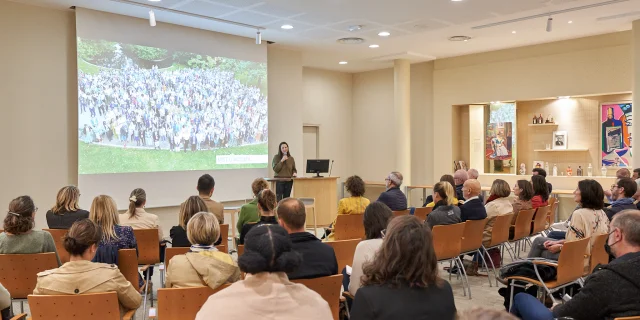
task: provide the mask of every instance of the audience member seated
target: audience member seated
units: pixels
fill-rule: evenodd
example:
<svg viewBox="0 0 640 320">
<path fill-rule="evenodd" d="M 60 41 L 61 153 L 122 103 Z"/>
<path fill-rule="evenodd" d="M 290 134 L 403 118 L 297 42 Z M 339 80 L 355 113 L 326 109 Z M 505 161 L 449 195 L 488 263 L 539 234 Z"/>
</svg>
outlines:
<svg viewBox="0 0 640 320">
<path fill-rule="evenodd" d="M 459 200 L 466 200 L 463 190 L 462 191 L 465 182 L 470 179 L 469 178 L 467 172 L 467 171 L 460 169 L 455 172 L 453 177 L 454 177 L 456 196 Z"/>
<path fill-rule="evenodd" d="M 203 174 L 198 180 L 197 189 L 199 193 L 199 197 L 203 200 L 207 207 L 209 212 L 213 213 L 219 221 L 219 225 L 224 223 L 224 207 L 222 204 L 211 199 L 211 197 L 213 194 L 215 186 L 215 181 L 213 177 L 208 174 Z"/>
<path fill-rule="evenodd" d="M 454 179 L 452 175 L 446 174 L 440 177 L 439 183 L 444 181 L 449 182 L 453 187 L 455 184 Z M 423 207 L 434 207 L 435 205 L 432 195 L 428 195 L 426 199 L 424 204 Z M 454 196 L 456 204 L 457 206 L 458 204 L 458 198 Z"/>
<path fill-rule="evenodd" d="M 365 240 L 358 243 L 355 250 L 351 275 L 350 278 L 344 269 L 343 273 L 345 286 L 345 290 L 349 291 L 354 297 L 361 284 L 361 279 L 363 272 L 363 265 L 371 261 L 382 244 L 383 240 L 383 233 L 387 228 L 388 223 L 393 216 L 392 211 L 384 204 L 377 202 L 373 202 L 365 209 L 363 221 L 365 232 Z"/>
<path fill-rule="evenodd" d="M 402 185 L 403 179 L 402 173 L 397 172 L 392 172 L 385 178 L 386 192 L 381 193 L 377 201 L 381 202 L 385 204 L 393 211 L 402 211 L 407 209 L 407 200 L 405 194 L 398 188 Z"/>
<path fill-rule="evenodd" d="M 257 194 L 258 203 L 258 209 L 260 213 L 260 220 L 256 223 L 248 223 L 243 226 L 240 236 L 239 240 L 239 244 L 244 244 L 244 240 L 248 232 L 253 228 L 260 225 L 267 224 L 278 224 L 274 211 L 277 204 L 276 201 L 276 195 L 270 189 L 264 189 Z"/>
<path fill-rule="evenodd" d="M 637 168 L 633 170 L 632 176 L 631 178 L 635 181 L 639 180 L 640 178 L 640 168 Z"/>
<path fill-rule="evenodd" d="M 615 215 L 610 225 L 611 229 L 605 248 L 616 258 L 608 264 L 598 266 L 586 280 L 582 289 L 570 300 L 556 306 L 549 310 L 533 296 L 525 293 L 520 293 L 515 296 L 511 312 L 525 320 L 551 320 L 555 318 L 566 317 L 583 320 L 592 320 L 621 318 L 625 317 L 640 316 L 640 211 L 634 210 L 626 210 Z"/>
<path fill-rule="evenodd" d="M 434 192 L 433 194 L 435 205 L 431 213 L 429 213 L 425 222 L 431 229 L 437 225 L 445 225 L 454 224 L 462 222 L 461 217 L 461 209 L 456 206 L 455 192 L 453 187 L 449 182 L 443 181 L 445 182 L 438 182 L 434 187 Z"/>
<path fill-rule="evenodd" d="M 487 214 L 485 206 L 479 197 L 481 190 L 481 186 L 478 180 L 470 179 L 465 182 L 463 187 L 464 197 L 467 199 L 461 207 L 460 205 L 461 217 L 461 221 L 464 222 L 468 220 L 482 220 L 486 218 Z"/>
<path fill-rule="evenodd" d="M 549 190 L 545 178 L 541 175 L 533 175 L 531 178 L 532 188 L 533 186 L 534 195 L 531 200 L 532 204 L 532 208 L 536 209 L 540 207 L 547 206 L 549 197 Z"/>
<path fill-rule="evenodd" d="M 362 214 L 370 203 L 369 199 L 363 197 L 365 190 L 365 183 L 359 176 L 355 175 L 348 178 L 345 182 L 345 187 L 351 196 L 347 198 L 344 198 L 339 201 L 337 215 Z M 335 235 L 332 231 L 327 238 L 328 241 L 333 241 Z M 336 229 L 337 216 L 331 225 L 332 230 Z"/>
<path fill-rule="evenodd" d="M 629 178 L 631 178 L 631 172 L 626 168 L 622 168 L 616 171 L 616 179 Z M 614 200 L 612 192 L 612 190 L 604 190 L 604 193 L 609 202 L 613 202 Z"/>
<path fill-rule="evenodd" d="M 260 214 L 257 205 L 258 201 L 257 196 L 259 192 L 265 189 L 269 188 L 267 181 L 262 178 L 257 178 L 252 182 L 251 187 L 254 198 L 252 201 L 241 206 L 236 227 L 237 227 L 238 234 L 241 234 L 243 226 L 248 223 L 257 223 L 260 219 Z"/>
<path fill-rule="evenodd" d="M 365 264 L 361 287 L 356 294 L 351 311 L 351 320 L 435 319 L 453 319 L 457 316 L 452 289 L 449 283 L 438 277 L 437 259 L 433 245 L 431 231 L 414 216 L 407 215 L 393 218 L 390 222 L 382 245 L 371 262 Z"/>
<path fill-rule="evenodd" d="M 262 319 L 296 320 L 300 319 L 311 320 L 332 320 L 332 314 L 328 304 L 320 295 L 303 285 L 290 282 L 286 274 L 295 270 L 302 263 L 302 257 L 292 249 L 292 244 L 286 231 L 281 226 L 268 224 L 257 228 L 253 228 L 247 235 L 244 254 L 238 258 L 238 264 L 241 271 L 247 273 L 245 280 L 236 282 L 227 288 L 211 295 L 196 316 L 196 320 L 222 319 L 229 320 Z"/>
<path fill-rule="evenodd" d="M 180 208 L 179 217 L 179 226 L 173 226 L 170 230 L 170 237 L 172 240 L 172 247 L 190 247 L 191 245 L 188 239 L 186 232 L 186 227 L 188 222 L 192 216 L 199 212 L 210 212 L 204 201 L 200 197 L 196 196 L 190 196 L 185 202 L 181 204 Z"/>
<path fill-rule="evenodd" d="M 133 310 L 138 308 L 142 301 L 141 296 L 119 270 L 117 265 L 91 262 L 98 249 L 98 244 L 103 238 L 102 228 L 88 219 L 84 219 L 74 223 L 63 240 L 64 247 L 70 256 L 70 261 L 58 268 L 38 273 L 37 283 L 33 295 L 72 295 L 93 293 L 116 292 L 122 310 Z"/>
<path fill-rule="evenodd" d="M 479 177 L 479 172 L 475 169 L 472 168 L 467 171 L 468 179 L 473 179 L 477 180 Z"/>
<path fill-rule="evenodd" d="M 4 232 L 0 233 L 0 254 L 27 254 L 53 252 L 56 253 L 56 257 L 60 266 L 60 262 L 53 238 L 49 232 L 38 230 L 33 230 L 35 223 L 34 218 L 38 209 L 30 196 L 21 196 L 12 200 L 9 205 L 7 214 L 4 220 L 3 226 Z"/>
<path fill-rule="evenodd" d="M 635 181 L 630 178 L 620 178 L 622 179 L 617 179 L 616 183 L 611 187 L 611 192 L 613 201 L 610 206 L 604 209 L 605 212 L 610 220 L 612 220 L 615 214 L 621 211 L 631 209 L 636 209 L 636 204 L 635 206 L 633 196 L 637 190 L 637 186 Z"/>
<path fill-rule="evenodd" d="M 305 231 L 305 227 L 306 215 L 304 203 L 300 200 L 295 198 L 285 198 L 279 202 L 277 209 L 277 214 L 279 221 L 279 225 L 283 227 L 288 233 L 291 241 L 293 250 L 301 255 L 302 260 L 298 268 L 288 272 L 288 279 L 308 279 L 333 275 L 338 274 L 338 265 L 334 250 L 331 246 L 323 243 L 314 235 Z"/>
<path fill-rule="evenodd" d="M 102 240 L 98 243 L 97 252 L 91 261 L 110 264 L 116 264 L 119 249 L 134 249 L 138 250 L 137 243 L 132 227 L 119 225 L 119 217 L 116 203 L 110 196 L 104 195 L 98 195 L 93 201 L 90 210 L 90 219 L 101 228 Z M 139 287 L 141 292 L 143 291 L 144 283 L 141 276 L 139 276 Z"/>
<path fill-rule="evenodd" d="M 552 184 L 547 182 L 546 181 L 547 174 L 545 169 L 539 168 L 534 168 L 532 171 L 532 176 L 540 175 L 541 176 L 545 178 L 545 181 L 548 188 L 548 194 L 551 194 L 553 189 L 552 188 Z"/>
<path fill-rule="evenodd" d="M 514 225 L 518 214 L 521 210 L 527 210 L 532 209 L 532 205 L 531 200 L 534 194 L 532 185 L 529 181 L 525 180 L 517 180 L 513 187 L 513 192 L 516 197 L 513 202 L 512 205 L 513 218 L 511 224 Z"/>
<path fill-rule="evenodd" d="M 580 205 L 580 209 L 575 210 L 572 215 L 569 228 L 567 232 L 565 240 L 555 240 L 545 237 L 538 237 L 534 239 L 529 254 L 529 258 L 540 257 L 553 260 L 558 260 L 559 255 L 565 241 L 570 241 L 590 237 L 590 243 L 594 241 L 596 235 L 601 234 L 605 234 L 609 232 L 609 220 L 604 211 L 602 210 L 604 205 L 604 193 L 600 184 L 596 180 L 586 179 L 579 182 L 578 187 L 574 192 L 574 201 Z M 587 248 L 584 264 L 585 271 L 588 271 L 591 248 L 591 243 Z"/>
<path fill-rule="evenodd" d="M 74 222 L 79 220 L 89 218 L 89 212 L 85 210 L 80 209 L 78 202 L 80 196 L 80 192 L 78 188 L 74 186 L 66 186 L 59 190 L 57 196 L 55 205 L 46 214 L 46 218 L 49 229 L 69 229 Z"/>
<path fill-rule="evenodd" d="M 495 179 L 490 190 L 490 198 L 495 199 L 485 204 L 486 214 L 489 219 L 485 227 L 483 235 L 483 245 L 487 246 L 491 240 L 493 227 L 496 217 L 500 215 L 508 214 L 513 212 L 513 208 L 511 200 L 509 198 L 511 191 L 509 184 L 505 180 L 499 179 Z"/>
<path fill-rule="evenodd" d="M 11 300 L 10 293 L 3 287 L 1 283 L 0 284 L 0 319 L 3 320 L 8 320 L 12 317 L 11 310 Z"/>
<path fill-rule="evenodd" d="M 170 261 L 167 267 L 166 276 L 166 287 L 171 288 L 179 288 L 208 286 L 214 290 L 224 283 L 232 283 L 239 280 L 240 276 L 240 272 L 236 264 L 229 254 L 218 251 L 214 244 L 220 236 L 220 226 L 216 218 L 212 213 L 206 212 L 200 212 L 193 216 L 189 221 L 187 225 L 187 235 L 189 240 L 192 244 L 189 253 L 174 256 Z"/>
</svg>

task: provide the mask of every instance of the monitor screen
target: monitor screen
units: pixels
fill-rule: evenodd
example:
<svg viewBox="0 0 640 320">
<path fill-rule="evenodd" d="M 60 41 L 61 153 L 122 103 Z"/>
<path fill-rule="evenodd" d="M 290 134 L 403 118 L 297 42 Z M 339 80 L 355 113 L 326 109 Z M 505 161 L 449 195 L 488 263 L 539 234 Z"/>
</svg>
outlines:
<svg viewBox="0 0 640 320">
<path fill-rule="evenodd" d="M 329 164 L 330 160 L 328 159 L 309 159 L 307 160 L 306 171 L 308 173 L 315 173 L 319 176 L 320 173 L 325 173 L 329 172 Z"/>
</svg>

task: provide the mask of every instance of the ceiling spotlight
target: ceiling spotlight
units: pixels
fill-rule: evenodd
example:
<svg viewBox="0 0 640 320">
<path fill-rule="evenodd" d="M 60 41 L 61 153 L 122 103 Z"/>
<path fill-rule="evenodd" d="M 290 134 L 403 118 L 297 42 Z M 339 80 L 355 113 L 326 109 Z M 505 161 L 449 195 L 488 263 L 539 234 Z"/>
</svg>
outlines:
<svg viewBox="0 0 640 320">
<path fill-rule="evenodd" d="M 353 32 L 361 30 L 363 27 L 363 25 L 352 25 L 347 27 L 348 31 Z"/>
<path fill-rule="evenodd" d="M 154 2 L 159 2 L 162 0 L 149 0 L 147 1 Z"/>
<path fill-rule="evenodd" d="M 512 34 L 516 34 L 516 33 L 515 29 L 513 32 L 512 30 Z"/>
<path fill-rule="evenodd" d="M 261 36 L 261 32 L 258 30 L 256 34 L 256 44 L 259 45 L 260 45 L 262 41 Z"/>
<path fill-rule="evenodd" d="M 281 28 L 287 30 L 293 29 L 293 26 L 288 24 L 284 24 L 286 25 L 282 25 Z"/>
<path fill-rule="evenodd" d="M 152 9 L 151 11 L 150 9 L 149 14 L 149 23 L 151 27 L 155 27 L 156 25 L 156 20 L 155 15 Z"/>
<path fill-rule="evenodd" d="M 460 2 L 464 0 L 462 0 L 450 0 L 453 2 Z"/>
<path fill-rule="evenodd" d="M 390 36 L 390 32 L 384 31 L 380 32 L 377 34 L 382 37 L 385 37 Z"/>
<path fill-rule="evenodd" d="M 570 24 L 572 24 L 574 22 L 570 20 L 570 21 L 567 22 Z"/>
<path fill-rule="evenodd" d="M 571 99 L 570 98 L 570 96 L 559 96 L 558 99 L 563 100 Z"/>
<path fill-rule="evenodd" d="M 346 61 L 340 61 L 339 64 L 341 65 L 345 65 L 349 63 Z"/>
<path fill-rule="evenodd" d="M 553 18 L 551 17 L 550 16 L 547 20 L 546 31 L 551 33 L 552 29 Z"/>
<path fill-rule="evenodd" d="M 379 48 L 379 45 L 375 44 L 371 44 L 370 46 L 369 44 L 369 48 Z"/>
</svg>

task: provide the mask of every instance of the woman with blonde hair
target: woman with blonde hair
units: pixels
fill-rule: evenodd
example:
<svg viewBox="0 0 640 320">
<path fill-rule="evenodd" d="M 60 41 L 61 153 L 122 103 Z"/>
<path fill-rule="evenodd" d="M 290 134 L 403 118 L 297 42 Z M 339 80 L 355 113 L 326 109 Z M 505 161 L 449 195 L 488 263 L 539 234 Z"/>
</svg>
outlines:
<svg viewBox="0 0 640 320">
<path fill-rule="evenodd" d="M 454 187 L 448 181 L 441 181 L 434 186 L 433 199 L 435 205 L 433 210 L 427 217 L 426 223 L 432 228 L 437 225 L 445 225 L 454 224 L 462 222 L 461 217 L 461 210 L 457 205 L 457 201 Z"/>
<path fill-rule="evenodd" d="M 204 201 L 198 196 L 190 196 L 186 201 L 181 204 L 179 215 L 179 225 L 175 226 L 170 229 L 170 236 L 172 240 L 172 247 L 190 247 L 191 245 L 188 239 L 186 230 L 188 222 L 192 216 L 199 212 L 210 212 Z"/>
<path fill-rule="evenodd" d="M 85 210 L 80 209 L 79 205 L 80 191 L 77 187 L 71 185 L 61 188 L 58 192 L 55 205 L 46 213 L 46 218 L 49 229 L 69 229 L 74 222 L 80 220 L 85 219 L 89 217 L 89 212 Z"/>
<path fill-rule="evenodd" d="M 495 179 L 490 190 L 490 199 L 493 199 L 485 205 L 488 220 L 483 235 L 483 245 L 488 245 L 491 240 L 493 226 L 498 215 L 502 215 L 512 213 L 513 211 L 512 201 L 508 198 L 511 193 L 511 187 L 505 180 L 499 179 Z"/>
<path fill-rule="evenodd" d="M 179 288 L 208 286 L 214 290 L 224 283 L 232 283 L 240 279 L 240 272 L 238 267 L 229 254 L 218 251 L 214 244 L 220 236 L 220 228 L 218 220 L 212 213 L 206 212 L 199 212 L 190 219 L 187 225 L 187 236 L 191 244 L 189 253 L 174 256 L 169 263 L 166 275 L 166 286 L 169 288 Z"/>
</svg>

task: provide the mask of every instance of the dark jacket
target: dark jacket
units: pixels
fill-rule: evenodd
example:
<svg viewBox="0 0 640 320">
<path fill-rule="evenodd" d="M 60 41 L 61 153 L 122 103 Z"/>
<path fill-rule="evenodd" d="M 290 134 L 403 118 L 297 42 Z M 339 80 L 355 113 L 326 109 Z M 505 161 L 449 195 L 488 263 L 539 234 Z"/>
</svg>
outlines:
<svg viewBox="0 0 640 320">
<path fill-rule="evenodd" d="M 555 317 L 570 317 L 581 320 L 612 319 L 620 317 L 640 316 L 640 252 L 626 254 L 614 260 L 607 265 L 599 265 L 590 276 L 586 279 L 584 287 L 569 301 L 554 308 L 553 313 Z"/>
<path fill-rule="evenodd" d="M 611 206 L 604 208 L 603 211 L 605 212 L 609 219 L 611 221 L 616 213 L 617 213 L 624 210 L 631 209 L 636 210 L 637 208 L 635 204 L 633 203 L 635 199 L 631 198 L 626 198 L 624 199 L 618 200 L 611 203 Z"/>
<path fill-rule="evenodd" d="M 278 222 L 275 216 L 261 216 L 259 221 L 256 223 L 248 223 L 243 225 L 239 240 L 239 244 L 244 244 L 244 241 L 246 236 L 251 229 L 257 226 L 265 224 L 278 224 Z"/>
<path fill-rule="evenodd" d="M 191 244 L 187 236 L 186 230 L 180 226 L 175 226 L 170 229 L 170 235 L 172 247 L 191 247 Z M 214 245 L 218 245 L 220 244 L 222 240 L 222 235 L 215 243 Z"/>
<path fill-rule="evenodd" d="M 465 200 L 464 198 L 464 194 L 462 188 L 463 188 L 463 184 L 460 184 L 455 186 L 456 196 L 458 200 Z"/>
<path fill-rule="evenodd" d="M 89 218 L 89 212 L 85 210 L 80 209 L 76 211 L 66 212 L 59 212 L 58 214 L 54 214 L 51 210 L 47 211 L 46 218 L 49 229 L 70 229 L 73 223 L 79 220 L 85 219 Z"/>
<path fill-rule="evenodd" d="M 433 210 L 427 217 L 426 222 L 432 230 L 435 225 L 448 225 L 452 224 L 461 223 L 461 212 L 460 208 L 456 206 L 448 205 L 442 200 L 435 205 Z"/>
<path fill-rule="evenodd" d="M 293 272 L 288 274 L 289 280 L 300 279 L 310 279 L 338 274 L 338 265 L 334 250 L 331 246 L 323 243 L 313 234 L 307 232 L 291 233 L 290 238 L 292 242 L 292 249 L 302 255 L 302 264 Z"/>
<path fill-rule="evenodd" d="M 407 285 L 402 285 L 396 288 L 393 288 L 387 285 L 373 285 L 361 287 L 356 294 L 351 311 L 351 320 L 396 320 L 400 319 L 423 320 L 429 319 L 448 320 L 453 320 L 456 316 L 456 310 L 451 285 L 447 282 L 443 280 L 442 287 L 432 285 L 425 288 L 412 288 Z"/>
<path fill-rule="evenodd" d="M 487 215 L 485 207 L 481 200 L 477 199 L 472 199 L 474 200 L 467 201 L 460 207 L 461 211 L 461 218 L 462 222 L 469 220 L 479 220 L 486 219 Z"/>
<path fill-rule="evenodd" d="M 399 188 L 394 187 L 382 193 L 381 193 L 377 201 L 385 204 L 393 211 L 401 211 L 407 209 L 407 201 L 406 197 Z"/>
</svg>

